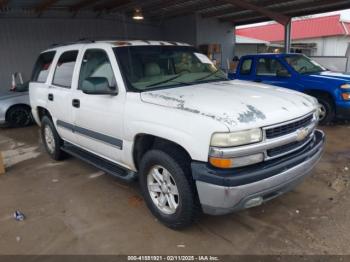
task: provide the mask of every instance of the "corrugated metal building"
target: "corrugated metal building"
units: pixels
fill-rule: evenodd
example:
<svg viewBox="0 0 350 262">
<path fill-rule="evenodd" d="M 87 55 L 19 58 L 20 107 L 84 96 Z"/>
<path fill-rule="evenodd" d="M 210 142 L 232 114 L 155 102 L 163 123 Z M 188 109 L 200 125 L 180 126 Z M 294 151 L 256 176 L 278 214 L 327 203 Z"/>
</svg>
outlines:
<svg viewBox="0 0 350 262">
<path fill-rule="evenodd" d="M 45 18 L 41 19 L 24 19 L 12 18 L 10 19 L 4 19 L 0 20 L 0 30 L 1 34 L 0 41 L 0 69 L 0 81 L 1 89 L 9 89 L 11 82 L 11 74 L 15 72 L 22 72 L 25 81 L 30 78 L 32 67 L 39 53 L 53 44 L 69 42 L 84 38 L 89 38 L 93 39 L 100 38 L 123 38 L 161 39 L 161 30 L 157 27 L 148 25 L 131 23 L 123 23 L 119 21 L 114 21 L 90 19 L 81 19 L 77 20 L 71 19 L 66 20 Z"/>
</svg>

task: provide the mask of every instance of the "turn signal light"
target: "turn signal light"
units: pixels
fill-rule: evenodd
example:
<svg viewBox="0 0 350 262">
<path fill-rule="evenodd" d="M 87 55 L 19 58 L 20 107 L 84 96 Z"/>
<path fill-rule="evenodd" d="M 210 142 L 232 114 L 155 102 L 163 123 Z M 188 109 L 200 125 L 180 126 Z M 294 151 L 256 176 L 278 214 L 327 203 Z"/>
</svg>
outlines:
<svg viewBox="0 0 350 262">
<path fill-rule="evenodd" d="M 231 168 L 233 166 L 233 162 L 232 159 L 225 159 L 221 158 L 209 157 L 209 160 L 210 164 L 214 166 L 214 167 L 223 168 Z"/>
<path fill-rule="evenodd" d="M 350 100 L 350 93 L 343 93 L 342 96 L 344 100 Z"/>
</svg>

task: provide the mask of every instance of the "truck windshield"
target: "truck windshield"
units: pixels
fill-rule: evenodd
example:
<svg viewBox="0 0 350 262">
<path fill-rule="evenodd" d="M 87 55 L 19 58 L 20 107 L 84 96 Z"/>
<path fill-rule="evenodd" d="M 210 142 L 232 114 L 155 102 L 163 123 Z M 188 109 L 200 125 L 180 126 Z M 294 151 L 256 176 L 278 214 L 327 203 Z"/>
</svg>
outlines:
<svg viewBox="0 0 350 262">
<path fill-rule="evenodd" d="M 215 81 L 222 81 L 227 80 L 226 74 L 216 67 L 209 58 L 202 54 L 197 52 L 193 47 L 181 46 L 130 46 L 126 47 L 121 47 L 113 48 L 121 69 L 124 78 L 127 84 L 129 89 L 136 91 L 146 91 L 154 89 L 168 88 Z"/>
<path fill-rule="evenodd" d="M 288 64 L 295 70 L 299 73 L 302 74 L 308 74 L 317 73 L 325 71 L 327 71 L 328 70 L 316 62 L 307 57 L 303 55 L 293 55 L 291 56 L 286 56 L 285 59 Z"/>
</svg>

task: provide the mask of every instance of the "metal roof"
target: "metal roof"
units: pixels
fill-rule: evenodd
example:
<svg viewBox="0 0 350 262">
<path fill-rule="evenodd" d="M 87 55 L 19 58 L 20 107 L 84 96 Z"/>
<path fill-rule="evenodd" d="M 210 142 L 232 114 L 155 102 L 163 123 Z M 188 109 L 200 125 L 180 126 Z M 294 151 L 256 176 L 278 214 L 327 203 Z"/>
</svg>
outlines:
<svg viewBox="0 0 350 262">
<path fill-rule="evenodd" d="M 5 17 L 10 17 L 15 14 L 16 17 L 70 17 L 74 18 L 85 17 L 99 17 L 101 18 L 124 14 L 131 16 L 135 8 L 141 8 L 146 21 L 156 21 L 168 19 L 175 17 L 196 13 L 204 17 L 218 18 L 221 21 L 229 22 L 238 25 L 274 20 L 284 24 L 292 17 L 314 14 L 323 12 L 334 11 L 350 8 L 350 0 L 0 0 L 0 18 Z"/>
<path fill-rule="evenodd" d="M 330 16 L 319 17 L 292 21 L 292 29 L 291 36 L 293 40 L 300 39 L 317 38 L 321 37 L 334 36 L 350 36 L 350 23 L 347 21 L 342 21 L 340 15 L 334 15 Z M 236 34 L 240 36 L 248 37 L 273 42 L 279 42 L 284 40 L 284 29 L 282 25 L 275 23 L 273 24 L 263 25 L 251 27 L 236 29 Z"/>
</svg>

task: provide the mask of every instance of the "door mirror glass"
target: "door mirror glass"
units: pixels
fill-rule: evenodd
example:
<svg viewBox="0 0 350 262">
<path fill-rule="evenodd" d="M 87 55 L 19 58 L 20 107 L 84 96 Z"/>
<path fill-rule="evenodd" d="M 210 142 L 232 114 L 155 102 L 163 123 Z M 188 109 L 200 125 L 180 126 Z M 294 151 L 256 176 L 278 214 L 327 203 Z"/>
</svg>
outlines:
<svg viewBox="0 0 350 262">
<path fill-rule="evenodd" d="M 109 85 L 109 80 L 105 77 L 89 77 L 84 80 L 81 85 L 81 89 L 82 89 L 84 93 L 89 94 L 97 94 L 95 95 L 101 94 L 105 94 L 116 95 L 117 93 L 116 88 Z"/>
</svg>

